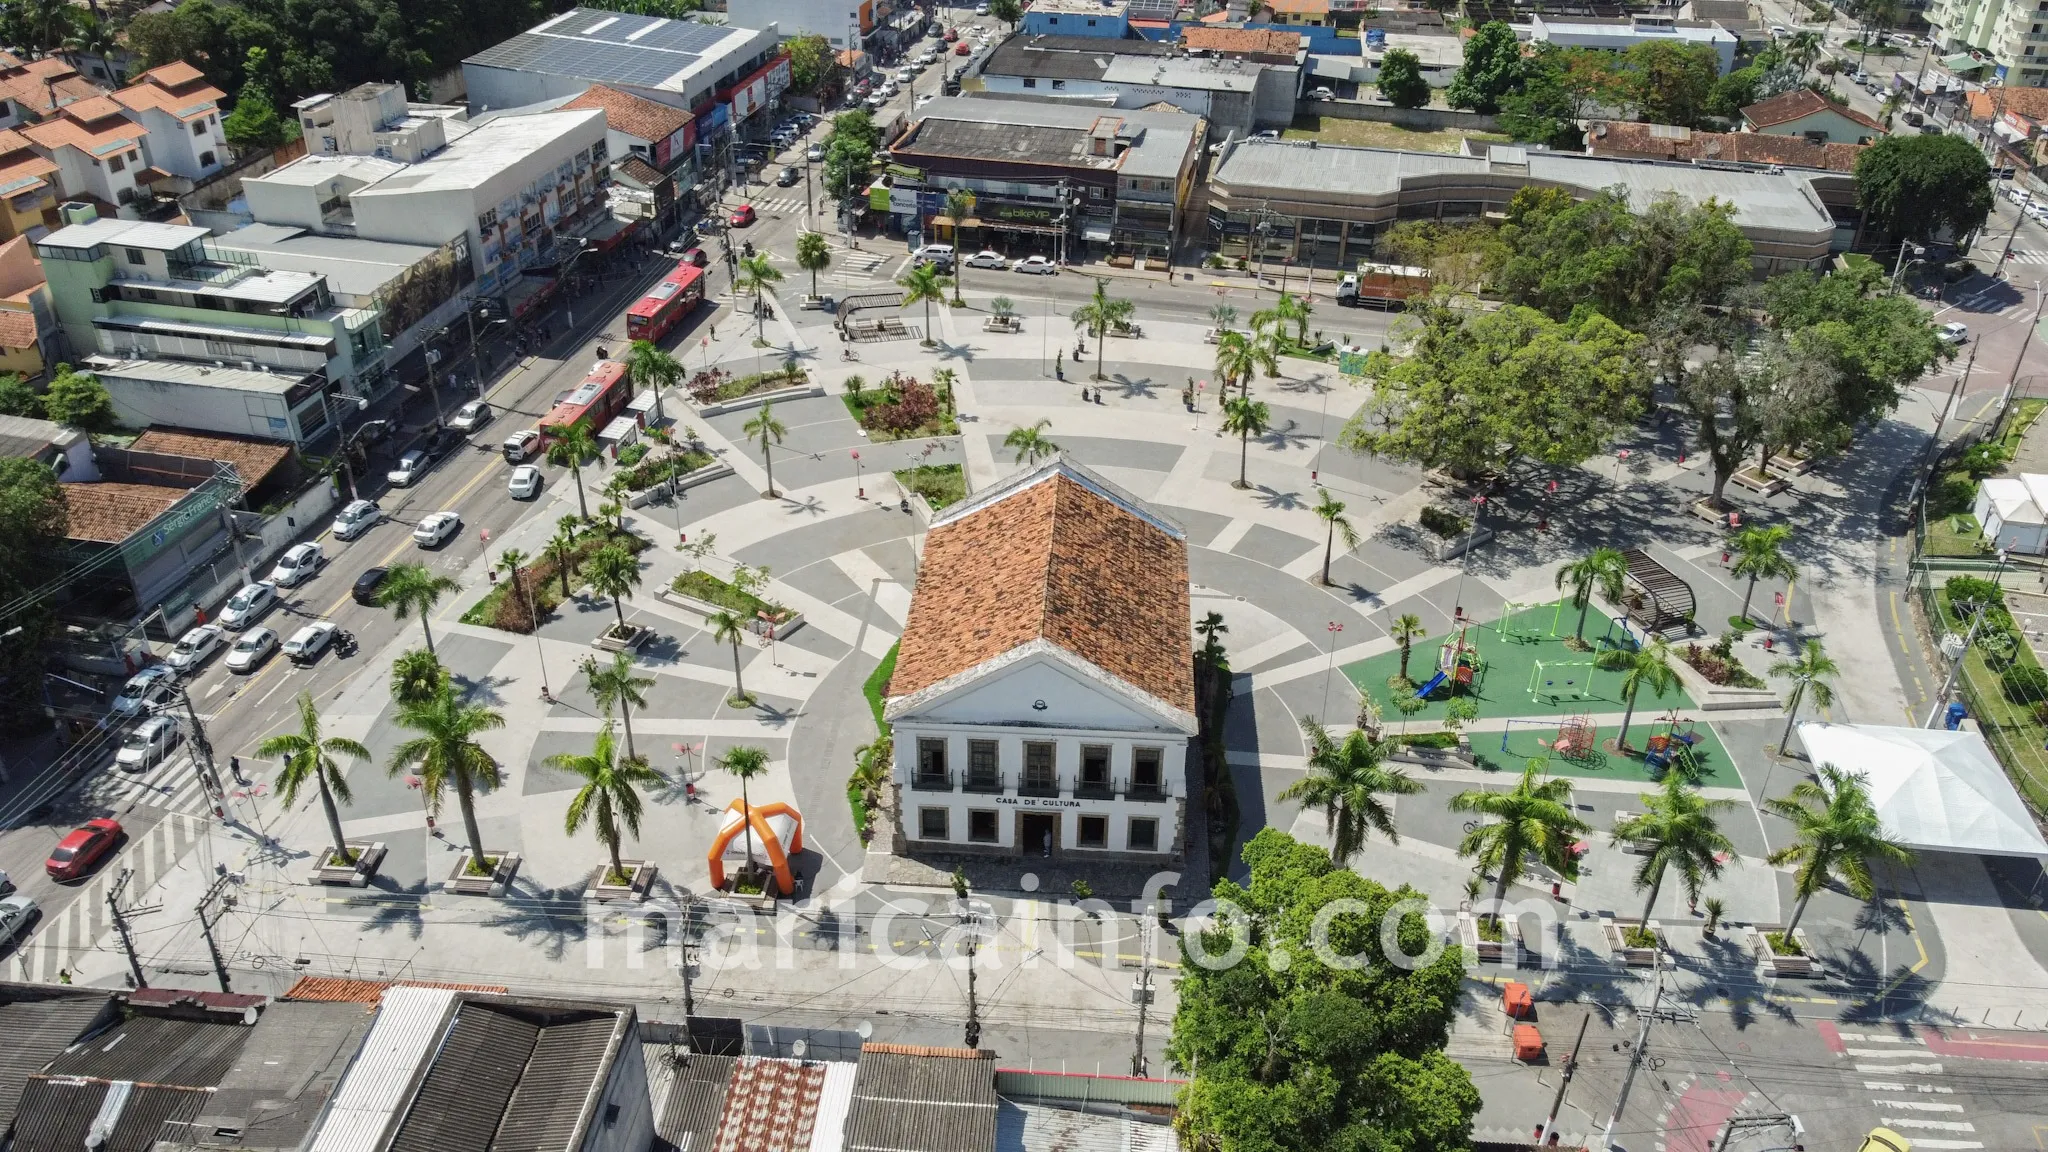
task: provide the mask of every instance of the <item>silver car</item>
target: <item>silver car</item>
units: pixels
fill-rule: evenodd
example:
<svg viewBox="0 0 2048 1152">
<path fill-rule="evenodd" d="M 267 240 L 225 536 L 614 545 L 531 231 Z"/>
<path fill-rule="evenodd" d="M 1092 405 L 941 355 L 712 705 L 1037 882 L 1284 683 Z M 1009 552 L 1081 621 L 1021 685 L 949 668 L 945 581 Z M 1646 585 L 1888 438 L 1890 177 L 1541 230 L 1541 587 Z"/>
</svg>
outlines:
<svg viewBox="0 0 2048 1152">
<path fill-rule="evenodd" d="M 405 487 L 413 484 L 426 473 L 431 463 L 425 451 L 417 449 L 406 452 L 400 459 L 396 468 L 387 472 L 387 482 L 396 487 Z"/>
<path fill-rule="evenodd" d="M 248 673 L 260 666 L 279 645 L 278 633 L 267 627 L 258 627 L 248 630 L 239 637 L 227 655 L 225 663 L 229 671 L 239 673 Z"/>
<path fill-rule="evenodd" d="M 316 660 L 331 646 L 338 628 L 333 622 L 317 621 L 302 628 L 283 644 L 283 651 L 288 660 L 296 664 L 309 664 Z"/>
<path fill-rule="evenodd" d="M 38 916 L 38 906 L 34 900 L 24 896 L 10 896 L 0 899 L 0 943 L 11 943 L 17 941 Z"/>
<path fill-rule="evenodd" d="M 376 502 L 365 499 L 358 499 L 350 502 L 335 519 L 332 526 L 332 533 L 337 539 L 348 540 L 355 538 L 383 519 L 382 510 Z"/>
<path fill-rule="evenodd" d="M 175 721 L 170 716 L 153 716 L 128 733 L 116 755 L 116 767 L 125 772 L 138 772 L 145 771 L 163 761 L 178 743 L 180 732 Z"/>
<path fill-rule="evenodd" d="M 213 656 L 219 649 L 225 639 L 225 633 L 218 625 L 206 624 L 196 626 L 185 633 L 165 659 L 165 664 L 182 674 L 195 669 Z"/>
<path fill-rule="evenodd" d="M 220 624 L 227 629 L 244 629 L 267 612 L 276 602 L 276 587 L 266 582 L 258 582 L 243 586 L 225 605 L 219 619 Z"/>
</svg>

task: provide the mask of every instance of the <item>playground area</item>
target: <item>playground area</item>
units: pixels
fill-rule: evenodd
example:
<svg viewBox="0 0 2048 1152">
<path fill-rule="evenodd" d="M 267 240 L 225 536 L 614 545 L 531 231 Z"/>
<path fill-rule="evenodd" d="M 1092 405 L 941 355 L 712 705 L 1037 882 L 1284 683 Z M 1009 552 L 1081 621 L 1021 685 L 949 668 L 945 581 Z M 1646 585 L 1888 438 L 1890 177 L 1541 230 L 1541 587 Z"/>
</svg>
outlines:
<svg viewBox="0 0 2048 1152">
<path fill-rule="evenodd" d="M 1642 640 L 1625 621 L 1609 617 L 1596 606 L 1587 610 L 1585 635 L 1591 650 L 1578 651 L 1566 645 L 1577 624 L 1577 610 L 1568 604 L 1510 605 L 1497 621 L 1471 621 L 1461 630 L 1412 643 L 1408 674 L 1424 706 L 1404 717 L 1390 681 L 1401 672 L 1398 649 L 1342 667 L 1354 686 L 1376 703 L 1389 733 L 1437 731 L 1454 699 L 1470 700 L 1477 714 L 1466 726 L 1474 753 L 1494 766 L 1517 771 L 1528 758 L 1547 759 L 1553 773 L 1649 780 L 1660 778 L 1668 761 L 1689 759 L 1691 777 L 1701 784 L 1734 786 L 1740 783 L 1723 744 L 1694 711 L 1695 702 L 1676 684 L 1660 697 L 1643 687 L 1629 731 L 1630 755 L 1616 752 L 1615 742 L 1627 704 L 1621 688 L 1625 672 L 1598 668 L 1596 659 L 1607 650 L 1633 650 Z"/>
</svg>

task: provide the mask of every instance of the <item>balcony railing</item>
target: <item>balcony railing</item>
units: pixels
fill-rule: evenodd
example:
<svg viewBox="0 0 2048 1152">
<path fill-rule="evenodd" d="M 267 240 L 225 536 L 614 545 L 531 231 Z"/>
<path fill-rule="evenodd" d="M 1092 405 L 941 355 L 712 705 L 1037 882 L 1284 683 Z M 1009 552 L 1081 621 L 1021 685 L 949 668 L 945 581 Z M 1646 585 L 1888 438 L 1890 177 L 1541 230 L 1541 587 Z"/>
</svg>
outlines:
<svg viewBox="0 0 2048 1152">
<path fill-rule="evenodd" d="M 1162 801 L 1168 798 L 1168 791 L 1163 782 L 1140 782 L 1132 781 L 1125 784 L 1124 791 L 1128 799 L 1135 801 Z"/>
<path fill-rule="evenodd" d="M 1002 774 L 998 772 L 979 773 L 970 770 L 966 775 L 963 783 L 964 791 L 971 793 L 996 794 L 1002 793 L 1005 787 Z"/>
<path fill-rule="evenodd" d="M 1055 797 L 1062 791 L 1057 775 L 1035 776 L 1026 774 L 1019 783 L 1018 794 L 1024 796 Z"/>
<path fill-rule="evenodd" d="M 953 790 L 953 777 L 951 772 L 942 770 L 934 771 L 921 769 L 913 773 L 912 782 L 912 789 L 916 791 L 937 792 L 948 792 Z"/>
<path fill-rule="evenodd" d="M 1101 778 L 1092 780 L 1084 776 L 1076 782 L 1075 796 L 1080 798 L 1109 799 L 1114 795 L 1111 781 L 1106 775 Z"/>
</svg>

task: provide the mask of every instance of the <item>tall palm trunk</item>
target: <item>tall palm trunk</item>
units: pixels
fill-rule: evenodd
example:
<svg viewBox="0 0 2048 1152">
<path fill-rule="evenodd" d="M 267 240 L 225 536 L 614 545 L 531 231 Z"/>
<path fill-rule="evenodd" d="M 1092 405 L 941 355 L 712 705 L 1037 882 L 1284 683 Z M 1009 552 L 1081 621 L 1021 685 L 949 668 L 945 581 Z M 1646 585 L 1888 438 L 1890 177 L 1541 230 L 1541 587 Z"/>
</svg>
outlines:
<svg viewBox="0 0 2048 1152">
<path fill-rule="evenodd" d="M 1787 720 L 1778 746 L 1780 755 L 1786 755 L 1797 712 L 1802 702 L 1806 684 L 1802 681 L 1795 686 L 1787 708 Z"/>
<path fill-rule="evenodd" d="M 350 856 L 339 817 L 338 809 L 329 787 L 325 770 L 316 768 L 316 779 L 318 784 L 320 798 L 333 841 L 337 860 L 349 860 Z"/>
<path fill-rule="evenodd" d="M 1592 594 L 1592 589 L 1589 583 L 1582 591 L 1580 598 L 1578 620 L 1575 632 L 1574 639 L 1583 644 L 1583 634 L 1589 611 Z"/>
<path fill-rule="evenodd" d="M 471 851 L 473 864 L 482 867 L 487 859 L 475 813 L 472 792 L 472 784 L 466 768 L 457 774 L 455 781 L 460 812 Z"/>
<path fill-rule="evenodd" d="M 1791 936 L 1806 908 L 1812 893 L 1808 892 L 1799 897 L 1795 905 L 1793 916 L 1784 928 L 1781 934 L 1785 939 L 1790 940 Z"/>
<path fill-rule="evenodd" d="M 1098 344 L 1097 359 L 1097 366 L 1094 376 L 1095 380 L 1100 381 L 1104 378 L 1103 367 L 1104 355 L 1106 348 L 1106 335 L 1107 325 L 1106 321 L 1098 330 L 1096 336 Z"/>
<path fill-rule="evenodd" d="M 1504 851 L 1499 868 L 1499 874 L 1496 880 L 1490 909 L 1486 914 L 1486 918 L 1498 924 L 1501 910 L 1504 904 L 1511 868 L 1510 859 L 1518 860 L 1521 848 L 1520 844 L 1513 844 L 1514 856 Z"/>
<path fill-rule="evenodd" d="M 1617 739 L 1617 750 L 1626 749 L 1626 737 L 1632 722 L 1633 713 L 1640 688 L 1640 682 L 1630 688 L 1627 697 L 1624 718 Z"/>
<path fill-rule="evenodd" d="M 733 661 L 735 674 L 736 698 L 744 699 L 746 695 L 744 690 L 741 672 L 739 639 L 736 635 L 732 642 Z"/>
<path fill-rule="evenodd" d="M 584 520 L 589 520 L 589 514 L 580 472 L 580 462 L 572 458 L 570 465 L 572 469 L 572 476 L 578 497 L 579 509 L 579 516 Z"/>
<path fill-rule="evenodd" d="M 431 630 L 428 623 L 428 611 L 423 605 L 420 611 L 420 619 L 425 638 L 426 648 L 430 655 L 435 655 L 435 650 Z"/>
<path fill-rule="evenodd" d="M 1661 885 L 1665 875 L 1665 867 L 1659 867 L 1652 882 L 1641 919 L 1641 925 L 1646 929 L 1653 913 L 1654 907 L 1661 890 Z"/>
<path fill-rule="evenodd" d="M 766 472 L 768 493 L 772 495 L 775 490 L 772 472 L 772 458 L 765 433 L 762 444 L 763 449 L 764 467 Z"/>
<path fill-rule="evenodd" d="M 1326 546 L 1325 557 L 1322 568 L 1322 583 L 1326 586 L 1330 584 L 1330 568 L 1333 556 L 1335 522 L 1331 521 L 1328 526 L 1328 533 L 1326 537 Z"/>
<path fill-rule="evenodd" d="M 1239 485 L 1240 489 L 1249 487 L 1247 476 L 1248 456 L 1248 446 L 1249 426 L 1241 432 L 1241 458 L 1240 481 Z"/>
<path fill-rule="evenodd" d="M 620 632 L 623 634 L 626 630 L 627 625 L 623 618 L 622 606 L 624 597 L 623 592 L 612 596 Z"/>
<path fill-rule="evenodd" d="M 1740 616 L 1744 621 L 1749 619 L 1751 603 L 1758 577 L 1752 574 L 1749 580 Z"/>
<path fill-rule="evenodd" d="M 620 708 L 628 754 L 628 759 L 637 759 L 633 735 L 630 722 L 630 706 L 622 696 L 619 701 Z"/>
<path fill-rule="evenodd" d="M 606 838 L 606 844 L 609 851 L 611 863 L 611 876 L 616 877 L 626 877 L 626 871 L 623 866 L 620 851 L 620 838 L 617 834 L 615 824 L 613 835 Z"/>
</svg>

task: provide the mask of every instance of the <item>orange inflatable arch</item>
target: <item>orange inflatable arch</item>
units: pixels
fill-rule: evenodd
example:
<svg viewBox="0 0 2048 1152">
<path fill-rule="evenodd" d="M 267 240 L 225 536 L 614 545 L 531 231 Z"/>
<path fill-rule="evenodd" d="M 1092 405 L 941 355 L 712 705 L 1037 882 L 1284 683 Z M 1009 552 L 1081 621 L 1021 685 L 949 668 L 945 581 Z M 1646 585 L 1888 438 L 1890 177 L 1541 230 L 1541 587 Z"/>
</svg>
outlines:
<svg viewBox="0 0 2048 1152">
<path fill-rule="evenodd" d="M 782 897 L 793 895 L 795 884 L 789 857 L 802 851 L 802 817 L 794 807 L 780 802 L 748 807 L 743 800 L 735 799 L 727 806 L 727 814 L 707 853 L 712 889 L 722 888 L 726 879 L 724 858 L 729 846 L 737 839 L 744 845 L 744 828 L 751 826 L 757 854 L 766 855 Z M 788 829 L 788 844 L 774 827 L 778 822 Z"/>
</svg>

